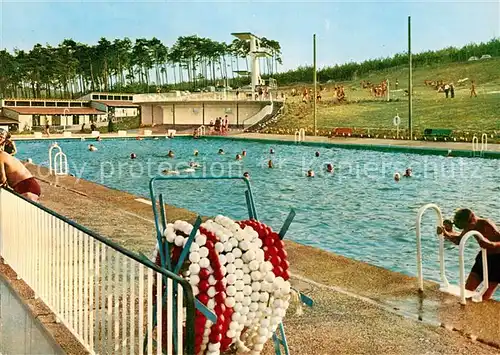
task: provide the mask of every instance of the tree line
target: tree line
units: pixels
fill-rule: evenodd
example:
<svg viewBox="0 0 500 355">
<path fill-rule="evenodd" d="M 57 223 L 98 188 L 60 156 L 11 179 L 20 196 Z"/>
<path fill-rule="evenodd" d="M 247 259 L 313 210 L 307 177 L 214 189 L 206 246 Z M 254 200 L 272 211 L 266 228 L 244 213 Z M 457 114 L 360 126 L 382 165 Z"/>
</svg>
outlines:
<svg viewBox="0 0 500 355">
<path fill-rule="evenodd" d="M 68 38 L 56 47 L 46 45 L 36 44 L 30 51 L 16 50 L 12 53 L 4 49 L 0 51 L 0 97 L 16 97 L 39 98 L 50 97 L 75 98 L 91 91 L 154 92 L 158 86 L 163 90 L 178 89 L 199 89 L 211 85 L 224 85 L 241 86 L 249 83 L 249 78 L 236 76 L 234 72 L 250 70 L 247 56 L 250 50 L 248 41 L 236 39 L 230 43 L 219 42 L 206 38 L 191 35 L 179 37 L 172 46 L 168 47 L 156 38 L 149 39 L 139 38 L 133 42 L 128 38 L 109 40 L 102 37 L 95 46 L 80 43 Z M 450 47 L 435 51 L 429 51 L 413 54 L 413 67 L 466 61 L 472 56 L 480 57 L 485 54 L 500 56 L 500 38 L 495 38 L 485 43 L 472 43 L 460 48 Z M 318 72 L 318 79 L 322 82 L 351 80 L 375 70 L 383 70 L 408 64 L 408 53 L 399 53 L 391 57 L 367 60 L 360 63 L 354 62 L 322 68 Z M 279 73 L 277 65 L 282 64 L 281 47 L 278 41 L 261 37 L 261 46 L 270 50 L 272 56 L 261 60 L 261 69 L 263 76 L 276 78 L 279 85 L 312 82 L 313 70 L 312 66 L 299 68 Z"/>
<path fill-rule="evenodd" d="M 16 50 L 12 53 L 4 49 L 0 51 L 0 97 L 15 97 L 38 98 L 51 97 L 74 98 L 92 91 L 108 91 L 145 92 L 154 91 L 158 87 L 165 89 L 195 89 L 217 84 L 224 85 L 229 81 L 236 81 L 236 85 L 241 83 L 234 71 L 249 71 L 247 56 L 250 50 L 248 41 L 237 39 L 230 43 L 219 42 L 206 38 L 191 35 L 179 37 L 172 46 L 168 47 L 156 38 L 148 39 L 140 38 L 133 41 L 128 38 L 109 40 L 102 37 L 96 45 L 87 45 L 67 38 L 57 46 L 36 44 L 30 51 Z M 261 70 L 269 76 L 277 72 L 278 64 L 282 64 L 280 43 L 277 41 L 261 37 L 261 46 L 267 48 L 271 53 L 270 57 L 261 59 Z"/>
<path fill-rule="evenodd" d="M 500 38 L 495 38 L 485 43 L 475 43 L 469 44 L 460 48 L 450 47 L 435 51 L 427 51 L 411 55 L 414 68 L 437 64 L 443 64 L 467 61 L 470 57 L 474 56 L 479 58 L 483 55 L 500 56 Z M 322 68 L 318 70 L 317 76 L 319 81 L 323 82 L 330 81 L 344 81 L 355 80 L 359 77 L 372 71 L 384 70 L 400 66 L 408 66 L 408 52 L 404 53 L 399 53 L 391 57 L 385 58 L 367 60 L 358 64 L 354 62 Z M 307 66 L 273 75 L 279 85 L 285 85 L 295 83 L 311 83 L 313 79 L 313 67 Z"/>
</svg>

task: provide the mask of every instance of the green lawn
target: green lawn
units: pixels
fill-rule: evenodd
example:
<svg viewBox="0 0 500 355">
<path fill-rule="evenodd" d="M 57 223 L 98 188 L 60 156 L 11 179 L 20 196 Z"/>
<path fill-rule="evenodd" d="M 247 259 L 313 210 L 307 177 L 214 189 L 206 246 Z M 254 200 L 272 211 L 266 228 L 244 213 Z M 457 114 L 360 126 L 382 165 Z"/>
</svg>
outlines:
<svg viewBox="0 0 500 355">
<path fill-rule="evenodd" d="M 418 136 L 426 128 L 449 128 L 454 130 L 457 136 L 469 133 L 480 133 L 485 132 L 496 135 L 500 130 L 500 58 L 482 61 L 441 66 L 432 66 L 414 69 L 413 123 L 414 131 Z M 376 72 L 352 82 L 337 83 L 345 86 L 348 104 L 337 104 L 333 102 L 333 84 L 326 84 L 322 96 L 323 102 L 317 105 L 317 118 L 319 133 L 325 134 L 335 127 L 350 127 L 360 130 L 385 131 L 394 129 L 393 117 L 398 113 L 405 128 L 408 124 L 408 100 L 403 91 L 407 86 L 408 68 L 396 68 L 385 72 Z M 302 103 L 300 95 L 295 97 L 287 96 L 286 112 L 279 121 L 265 130 L 271 133 L 293 133 L 296 128 L 306 128 L 311 134 L 313 129 L 313 115 L 312 104 Z M 399 91 L 391 92 L 391 101 L 372 98 L 367 89 L 360 88 L 360 80 L 368 80 L 377 84 L 384 78 L 388 78 L 392 83 L 399 79 Z M 455 99 L 446 99 L 444 93 L 438 93 L 432 88 L 424 86 L 424 80 L 442 80 L 455 83 Z M 470 80 L 476 80 L 478 97 L 470 99 Z M 301 92 L 303 88 L 312 86 L 299 84 L 294 86 Z M 469 78 L 464 84 L 458 85 L 458 79 Z M 281 88 L 289 93 L 291 88 Z"/>
</svg>

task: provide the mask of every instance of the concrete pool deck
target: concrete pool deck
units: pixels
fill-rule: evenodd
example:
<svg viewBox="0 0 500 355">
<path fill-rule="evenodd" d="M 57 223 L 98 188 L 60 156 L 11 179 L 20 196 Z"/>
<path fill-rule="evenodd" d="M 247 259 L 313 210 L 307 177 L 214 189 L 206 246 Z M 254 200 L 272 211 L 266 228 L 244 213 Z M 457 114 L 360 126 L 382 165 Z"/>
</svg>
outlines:
<svg viewBox="0 0 500 355">
<path fill-rule="evenodd" d="M 330 138 L 323 136 L 306 136 L 306 142 L 328 143 L 333 144 L 358 145 L 389 146 L 402 147 L 427 148 L 453 150 L 472 150 L 472 142 L 451 142 L 429 141 L 420 141 L 401 140 L 387 139 L 365 138 L 344 138 L 340 137 Z M 259 139 L 294 142 L 294 136 L 292 135 L 264 134 L 258 133 L 241 133 L 230 137 L 253 139 Z M 500 144 L 488 144 L 488 151 L 496 152 L 500 152 Z"/>
<path fill-rule="evenodd" d="M 416 279 L 314 248 L 287 241 L 287 249 L 291 266 L 293 285 L 315 300 L 314 308 L 303 307 L 303 315 L 296 314 L 292 308 L 284 321 L 291 354 L 371 354 L 376 353 L 401 354 L 441 353 L 448 354 L 489 354 L 500 353 L 500 302 L 491 301 L 461 306 L 456 298 L 439 292 L 437 283 L 425 282 L 425 294 L 417 293 Z M 155 234 L 151 206 L 139 200 L 133 195 L 69 176 L 58 177 L 43 175 L 46 170 L 30 165 L 31 170 L 41 172 L 42 204 L 115 241 L 127 248 L 150 255 L 155 244 Z M 169 220 L 182 219 L 193 222 L 195 213 L 169 206 L 167 213 Z M 56 338 L 66 352 L 74 353 L 64 335 Z M 264 354 L 273 354 L 272 348 L 269 342 Z"/>
<path fill-rule="evenodd" d="M 472 150 L 472 142 L 451 142 L 429 141 L 419 141 L 369 138 L 342 138 L 340 137 L 330 138 L 323 136 L 306 136 L 306 142 L 355 145 L 409 147 L 418 148 L 424 148 L 460 150 Z M 294 135 L 289 135 L 250 133 L 243 133 L 240 131 L 236 131 L 227 136 L 222 136 L 226 138 L 237 138 L 258 139 L 294 142 Z M 53 134 L 49 137 L 45 136 L 36 139 L 48 140 L 61 139 L 79 139 L 83 138 L 91 140 L 96 138 L 88 134 L 74 133 L 71 138 L 64 137 L 62 134 Z M 130 133 L 125 137 L 118 136 L 117 133 L 104 133 L 99 136 L 104 139 L 109 138 L 134 138 L 138 136 L 148 138 L 148 136 L 143 136 L 142 133 Z M 33 135 L 13 135 L 14 140 L 31 140 L 35 139 Z M 494 144 L 488 143 L 488 151 L 495 152 L 500 152 L 500 144 Z M 176 136 L 192 136 L 191 130 L 187 132 L 178 132 Z M 167 133 L 153 133 L 151 137 L 166 137 Z M 138 132 L 143 131 L 143 129 L 139 129 Z M 221 136 L 212 136 L 216 138 Z"/>
</svg>

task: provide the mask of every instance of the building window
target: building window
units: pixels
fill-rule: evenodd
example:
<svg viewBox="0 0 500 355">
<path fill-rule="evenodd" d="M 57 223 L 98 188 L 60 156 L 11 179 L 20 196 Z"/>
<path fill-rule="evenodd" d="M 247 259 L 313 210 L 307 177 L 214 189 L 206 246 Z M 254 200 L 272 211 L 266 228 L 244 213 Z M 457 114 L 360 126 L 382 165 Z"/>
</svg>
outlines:
<svg viewBox="0 0 500 355">
<path fill-rule="evenodd" d="M 92 99 L 94 100 L 98 100 L 99 99 L 99 95 L 92 95 Z"/>
<path fill-rule="evenodd" d="M 69 103 L 67 102 L 57 102 L 57 107 L 68 107 L 69 105 Z"/>
<path fill-rule="evenodd" d="M 61 124 L 61 116 L 59 115 L 53 115 L 52 118 L 52 125 L 55 126 L 60 126 Z"/>
<path fill-rule="evenodd" d="M 33 115 L 32 118 L 32 127 L 41 126 L 40 115 Z"/>
<path fill-rule="evenodd" d="M 99 95 L 99 99 L 102 100 L 107 100 L 107 96 L 105 95 Z"/>
<path fill-rule="evenodd" d="M 70 107 L 81 107 L 82 105 L 82 103 L 80 102 L 71 102 L 70 105 Z"/>
<path fill-rule="evenodd" d="M 56 105 L 56 103 L 54 102 L 46 102 L 46 106 L 49 107 L 55 107 Z"/>
<path fill-rule="evenodd" d="M 76 125 L 81 125 L 84 121 L 80 115 L 73 115 L 73 124 Z"/>
<path fill-rule="evenodd" d="M 5 106 L 15 106 L 15 102 L 13 101 L 5 101 Z"/>
<path fill-rule="evenodd" d="M 17 106 L 30 106 L 30 102 L 28 101 L 17 101 L 16 107 Z"/>
<path fill-rule="evenodd" d="M 43 107 L 44 106 L 44 102 L 42 101 L 32 101 L 31 104 L 31 106 L 39 107 Z"/>
<path fill-rule="evenodd" d="M 114 95 L 113 100 L 119 100 L 122 98 L 119 96 L 115 96 Z"/>
</svg>

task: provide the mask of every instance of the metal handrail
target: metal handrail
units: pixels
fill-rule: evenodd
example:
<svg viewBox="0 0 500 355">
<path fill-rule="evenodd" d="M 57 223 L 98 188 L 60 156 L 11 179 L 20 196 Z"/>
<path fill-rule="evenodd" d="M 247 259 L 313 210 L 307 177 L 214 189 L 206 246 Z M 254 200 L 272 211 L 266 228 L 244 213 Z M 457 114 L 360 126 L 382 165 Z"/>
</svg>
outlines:
<svg viewBox="0 0 500 355">
<path fill-rule="evenodd" d="M 423 279 L 422 262 L 421 239 L 421 221 L 423 215 L 427 209 L 433 209 L 437 213 L 438 219 L 438 225 L 441 226 L 443 225 L 442 213 L 439 207 L 435 204 L 426 204 L 420 208 L 417 214 L 416 225 L 416 232 L 417 254 L 417 271 L 418 283 L 419 291 L 423 291 Z M 444 236 L 440 235 L 439 238 L 439 248 L 440 270 L 440 274 L 442 282 L 444 287 L 449 287 L 449 283 L 446 277 L 445 272 L 444 249 Z"/>
<path fill-rule="evenodd" d="M 49 171 L 54 173 L 56 175 L 67 175 L 68 171 L 67 158 L 66 154 L 64 154 L 61 147 L 56 143 L 55 143 L 50 146 L 49 151 Z M 54 149 L 58 150 L 54 157 L 52 153 Z M 53 164 L 54 161 L 54 166 Z M 59 166 L 58 164 L 59 161 Z"/>
<path fill-rule="evenodd" d="M 478 231 L 473 230 L 466 233 L 462 238 L 459 244 L 459 251 L 460 285 L 460 294 L 461 304 L 465 305 L 466 301 L 465 282 L 466 284 L 465 274 L 464 255 L 465 245 L 467 241 L 470 237 L 474 237 L 479 238 L 482 242 L 487 242 L 484 236 Z M 488 271 L 487 254 L 487 250 L 483 248 L 482 249 L 483 279 L 481 291 L 476 291 L 473 297 L 473 301 L 482 302 L 482 297 L 489 287 Z"/>
</svg>

